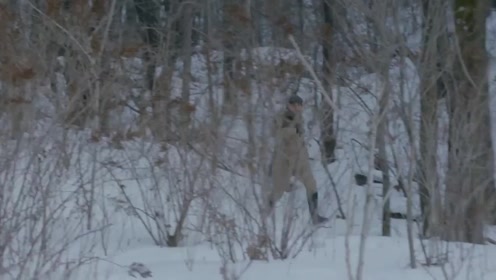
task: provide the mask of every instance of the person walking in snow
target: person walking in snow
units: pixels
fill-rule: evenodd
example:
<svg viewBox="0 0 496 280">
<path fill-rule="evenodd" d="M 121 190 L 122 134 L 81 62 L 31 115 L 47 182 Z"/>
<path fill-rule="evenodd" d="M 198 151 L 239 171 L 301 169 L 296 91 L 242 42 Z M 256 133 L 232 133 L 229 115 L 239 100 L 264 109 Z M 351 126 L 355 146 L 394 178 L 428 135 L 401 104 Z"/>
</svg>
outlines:
<svg viewBox="0 0 496 280">
<path fill-rule="evenodd" d="M 313 223 L 318 224 L 328 221 L 328 219 L 318 214 L 318 193 L 315 179 L 312 173 L 310 164 L 308 151 L 305 144 L 304 137 L 304 123 L 302 114 L 303 106 L 303 99 L 297 95 L 291 95 L 288 100 L 286 108 L 277 115 L 275 122 L 275 148 L 273 160 L 270 168 L 270 172 L 272 179 L 272 190 L 267 201 L 271 212 L 276 202 L 283 196 L 284 192 L 291 192 L 291 178 L 293 176 L 305 186 L 307 196 L 309 212 Z"/>
</svg>

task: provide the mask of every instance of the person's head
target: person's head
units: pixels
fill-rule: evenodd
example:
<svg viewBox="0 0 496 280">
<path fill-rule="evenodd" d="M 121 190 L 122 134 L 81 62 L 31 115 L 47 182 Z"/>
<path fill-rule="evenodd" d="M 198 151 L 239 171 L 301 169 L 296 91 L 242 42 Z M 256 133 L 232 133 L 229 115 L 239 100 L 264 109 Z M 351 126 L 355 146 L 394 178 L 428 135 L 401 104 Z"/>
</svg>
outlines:
<svg viewBox="0 0 496 280">
<path fill-rule="evenodd" d="M 297 95 L 293 95 L 289 97 L 287 106 L 290 111 L 294 113 L 297 113 L 302 111 L 303 109 L 303 102 L 302 98 Z"/>
</svg>

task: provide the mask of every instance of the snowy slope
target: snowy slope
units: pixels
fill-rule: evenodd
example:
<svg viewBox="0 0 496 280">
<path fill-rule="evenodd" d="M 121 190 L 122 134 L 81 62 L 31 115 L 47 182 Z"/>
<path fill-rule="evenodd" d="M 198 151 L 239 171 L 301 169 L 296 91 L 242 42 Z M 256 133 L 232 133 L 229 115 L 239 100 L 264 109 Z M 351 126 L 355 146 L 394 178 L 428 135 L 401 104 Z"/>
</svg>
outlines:
<svg viewBox="0 0 496 280">
<path fill-rule="evenodd" d="M 105 280 L 142 278 L 137 271 L 142 263 L 143 277 L 150 279 L 270 279 L 281 277 L 292 279 L 350 279 L 349 273 L 356 275 L 365 212 L 371 221 L 364 256 L 364 279 L 378 280 L 397 279 L 496 279 L 496 247 L 447 243 L 435 240 L 421 241 L 416 237 L 418 230 L 414 227 L 416 269 L 409 268 L 409 253 L 405 220 L 392 219 L 392 237 L 381 237 L 382 185 L 376 182 L 371 186 L 372 208 L 364 212 L 365 195 L 369 187 L 355 185 L 354 174 L 368 174 L 368 136 L 371 114 L 376 108 L 381 85 L 376 75 L 369 74 L 358 77 L 353 85 L 334 89 L 340 103 L 339 121 L 338 162 L 322 167 L 317 142 L 320 133 L 318 120 L 314 113 L 315 101 L 321 102 L 314 81 L 306 77 L 296 80 L 290 75 L 269 81 L 252 80 L 253 94 L 245 98 L 242 108 L 254 112 L 254 128 L 260 138 L 255 141 L 260 147 L 267 144 L 268 120 L 280 108 L 287 92 L 297 91 L 305 100 L 306 136 L 320 195 L 320 212 L 333 218 L 327 227 L 315 229 L 309 226 L 305 192 L 302 186 L 284 196 L 277 205 L 275 222 L 268 227 L 276 249 L 282 249 L 284 220 L 286 213 L 293 217 L 288 239 L 290 247 L 288 260 L 248 261 L 246 250 L 258 239 L 260 219 L 256 200 L 268 188 L 264 183 L 264 164 L 259 153 L 256 179 L 252 181 L 244 163 L 248 138 L 247 123 L 239 116 L 226 116 L 218 128 L 224 140 L 217 154 L 216 173 L 212 175 L 213 161 L 208 149 L 200 144 L 189 148 L 170 145 L 166 149 L 144 138 L 120 142 L 118 148 L 111 138 L 102 138 L 94 144 L 88 131 L 63 133 L 55 127 L 41 129 L 50 135 L 33 136 L 39 145 L 24 153 L 17 154 L 19 158 L 34 156 L 42 158 L 34 164 L 26 160 L 14 170 L 2 170 L 0 182 L 11 187 L 37 184 L 53 191 L 53 209 L 62 204 L 53 220 L 56 230 L 50 233 L 49 244 L 54 251 L 64 251 L 59 259 L 30 258 L 28 265 L 46 265 L 46 273 L 58 271 L 50 279 L 84 279 Z M 393 61 L 390 72 L 395 99 L 391 103 L 388 144 L 390 157 L 396 156 L 399 164 L 391 172 L 393 186 L 397 185 L 399 176 L 406 176 L 411 171 L 409 144 L 399 109 L 408 109 L 415 120 L 418 115 L 417 76 L 412 64 L 401 65 Z M 191 100 L 196 106 L 195 125 L 202 126 L 209 120 L 206 65 L 205 56 L 199 51 L 193 58 L 193 80 Z M 263 72 L 279 61 L 298 65 L 296 53 L 288 49 L 258 48 L 250 52 L 258 71 Z M 188 208 L 178 248 L 167 247 L 164 242 L 176 229 L 186 204 Z M 406 199 L 400 190 L 391 189 L 391 211 L 399 213 L 406 213 Z M 214 77 L 214 94 L 217 104 L 222 103 L 222 87 L 218 72 Z M 425 250 L 439 262 L 449 258 L 443 266 L 425 267 Z M 179 96 L 181 84 L 180 75 L 174 75 L 171 95 Z M 139 71 L 142 62 L 137 59 L 128 59 L 124 65 Z M 337 192 L 347 220 L 335 218 L 339 212 Z M 10 172 L 25 175 L 15 182 L 9 181 Z M 77 261 L 82 259 L 81 268 L 64 275 Z M 399 86 L 399 71 L 404 71 L 407 83 Z M 14 239 L 15 247 L 21 247 L 23 239 L 22 233 Z M 418 196 L 415 192 L 413 214 L 418 215 Z M 222 53 L 212 54 L 214 64 L 220 64 Z M 48 170 L 42 178 L 35 177 L 37 168 Z M 91 196 L 95 203 L 90 211 L 84 203 Z M 122 124 L 137 116 L 125 111 L 126 121 L 116 120 Z M 67 151 L 67 157 L 60 156 L 61 142 Z M 41 234 L 42 229 L 34 226 L 25 228 Z M 40 215 L 38 209 L 30 209 L 29 215 Z M 87 228 L 89 212 L 92 220 L 91 231 Z M 375 178 L 382 177 L 379 171 L 371 170 Z M 493 97 L 496 89 L 494 81 L 490 86 Z M 3 152 L 14 150 L 14 142 L 11 147 L 4 147 Z M 491 75 L 495 75 L 496 67 L 493 62 Z M 34 195 L 33 203 L 42 199 Z M 14 266 L 14 259 L 5 263 Z M 130 77 L 139 81 L 140 77 Z"/>
<path fill-rule="evenodd" d="M 247 173 L 228 152 L 221 160 L 237 173 L 220 171 L 216 177 L 195 182 L 194 189 L 201 191 L 214 180 L 215 188 L 209 195 L 208 204 L 218 207 L 214 212 L 225 215 L 225 221 L 232 221 L 236 228 L 232 234 L 221 224 L 206 213 L 210 211 L 203 200 L 195 201 L 189 213 L 185 240 L 181 244 L 182 248 L 164 248 L 156 247 L 141 223 L 131 215 L 122 217 L 122 211 L 111 214 L 116 225 L 108 232 L 108 255 L 101 257 L 98 267 L 91 267 L 96 279 L 134 279 L 129 273 L 129 264 L 142 263 L 151 271 L 152 279 L 235 279 L 238 274 L 243 279 L 270 278 L 280 276 L 295 280 L 310 276 L 316 279 L 348 279 L 347 252 L 351 260 L 351 269 L 355 274 L 359 249 L 359 237 L 362 227 L 362 215 L 365 189 L 355 185 L 353 177 L 355 172 L 365 172 L 367 155 L 357 142 L 366 143 L 369 113 L 357 104 L 356 91 L 360 88 L 369 88 L 360 97 L 369 109 L 374 106 L 376 97 L 372 94 L 377 83 L 374 75 L 368 75 L 357 81 L 356 88 L 341 88 L 343 113 L 340 117 L 347 121 L 339 140 L 338 161 L 328 167 L 335 183 L 347 217 L 347 221 L 332 219 L 331 228 L 322 228 L 313 233 L 307 231 L 307 217 L 304 191 L 302 187 L 287 195 L 279 202 L 278 217 L 283 215 L 287 203 L 292 202 L 298 214 L 293 234 L 310 234 L 308 240 L 300 240 L 293 236 L 292 241 L 300 245 L 302 251 L 293 259 L 286 261 L 258 261 L 251 263 L 247 261 L 244 252 L 257 232 L 256 221 L 248 219 L 245 210 L 254 215 L 258 212 L 253 202 L 253 186 L 247 178 Z M 494 279 L 496 272 L 488 262 L 496 253 L 495 249 L 470 245 L 468 249 L 435 241 L 422 245 L 418 239 L 415 245 L 416 259 L 420 267 L 414 270 L 408 268 L 408 248 L 406 240 L 406 226 L 404 220 L 393 220 L 392 238 L 379 237 L 381 230 L 381 184 L 374 184 L 374 192 L 372 222 L 364 260 L 365 266 L 365 279 L 396 279 L 401 276 L 407 279 L 454 279 L 455 274 L 461 279 Z M 124 151 L 114 153 L 111 158 L 121 166 L 117 176 L 119 181 L 124 181 L 135 206 L 144 207 L 152 202 L 159 203 L 154 209 L 161 209 L 171 223 L 170 228 L 175 228 L 171 214 L 176 209 L 166 197 L 174 194 L 170 191 L 174 175 L 186 179 L 182 166 L 187 157 L 192 157 L 188 162 L 200 162 L 198 153 L 179 151 L 172 147 L 168 153 L 159 152 L 153 145 L 140 142 L 125 144 Z M 321 194 L 321 212 L 334 216 L 337 212 L 337 203 L 330 179 L 323 167 L 318 162 L 319 154 L 317 145 L 311 140 L 319 135 L 318 126 L 310 122 L 307 133 L 314 170 Z M 225 120 L 231 129 L 224 130 L 232 140 L 226 142 L 226 150 L 233 151 L 237 145 L 246 141 L 247 133 L 243 119 Z M 429 246 L 428 250 L 438 249 L 441 260 L 446 250 L 450 251 L 450 263 L 444 267 L 424 267 L 423 246 Z M 313 82 L 308 79 L 302 79 L 299 92 L 309 104 L 305 113 L 306 120 L 312 120 Z M 399 150 L 406 146 L 401 124 L 392 122 L 390 129 L 397 141 L 389 144 Z M 415 73 L 411 72 L 413 84 L 409 85 L 403 100 L 398 100 L 396 104 L 411 104 L 413 111 L 417 110 L 415 97 L 407 94 L 415 91 L 416 83 Z M 400 192 L 392 191 L 392 211 L 405 213 L 405 199 Z M 150 169 L 154 159 L 168 163 L 167 172 L 155 174 Z M 195 165 L 194 172 L 208 174 L 209 163 Z M 264 108 L 257 123 L 260 127 L 271 113 Z M 147 186 L 165 188 L 157 193 L 146 193 Z M 114 189 L 104 195 L 113 198 L 119 197 L 119 192 Z M 234 254 L 237 263 L 226 262 L 228 254 Z M 348 251 L 346 250 L 346 234 L 351 234 Z M 237 238 L 234 245 L 229 246 L 229 237 Z M 391 73 L 393 80 L 398 69 L 392 67 Z M 216 228 L 203 228 L 210 221 Z M 202 104 L 201 97 L 195 97 L 196 104 Z M 476 254 L 466 262 L 467 254 Z M 167 202 L 161 205 L 160 196 Z M 225 252 L 232 247 L 234 252 Z M 206 240 L 214 243 L 206 245 Z M 477 264 L 477 269 L 469 268 Z"/>
<path fill-rule="evenodd" d="M 175 249 L 166 249 L 146 246 L 132 250 L 120 255 L 113 260 L 119 263 L 128 264 L 135 262 L 143 262 L 151 272 L 153 277 L 146 279 L 247 279 L 247 280 L 284 278 L 294 280 L 311 278 L 316 280 L 335 279 L 349 279 L 347 259 L 349 258 L 353 275 L 355 275 L 355 269 L 357 262 L 358 237 L 349 237 L 350 254 L 348 258 L 345 247 L 346 241 L 343 236 L 328 238 L 326 243 L 318 248 L 305 249 L 298 258 L 290 261 L 252 262 L 243 262 L 236 264 L 230 264 L 221 269 L 222 261 L 215 252 L 204 246 Z M 416 269 L 409 269 L 408 264 L 408 249 L 404 239 L 396 238 L 370 237 L 365 256 L 365 274 L 363 279 L 385 280 L 406 279 L 410 280 L 431 279 L 467 279 L 488 280 L 496 278 L 496 270 L 490 261 L 496 256 L 495 251 L 487 252 L 482 248 L 465 248 L 465 254 L 454 253 L 453 264 L 444 267 L 445 275 L 440 267 L 426 267 L 421 265 Z M 102 269 L 102 279 L 114 280 L 121 279 L 136 279 L 128 275 L 128 269 L 110 265 L 110 268 Z M 460 260 L 468 257 L 472 258 L 471 262 Z M 224 271 L 229 275 L 233 278 L 224 278 Z M 422 257 L 420 252 L 417 257 L 422 263 Z"/>
</svg>

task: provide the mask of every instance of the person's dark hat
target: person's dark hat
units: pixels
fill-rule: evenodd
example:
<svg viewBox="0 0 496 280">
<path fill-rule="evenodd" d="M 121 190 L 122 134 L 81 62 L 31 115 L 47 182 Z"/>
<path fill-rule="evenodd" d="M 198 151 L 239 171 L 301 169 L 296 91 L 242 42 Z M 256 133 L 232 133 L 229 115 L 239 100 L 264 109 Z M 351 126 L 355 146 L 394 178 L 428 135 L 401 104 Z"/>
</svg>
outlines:
<svg viewBox="0 0 496 280">
<path fill-rule="evenodd" d="M 303 105 L 303 99 L 297 95 L 295 94 L 291 95 L 288 99 L 288 104 L 296 104 Z"/>
</svg>

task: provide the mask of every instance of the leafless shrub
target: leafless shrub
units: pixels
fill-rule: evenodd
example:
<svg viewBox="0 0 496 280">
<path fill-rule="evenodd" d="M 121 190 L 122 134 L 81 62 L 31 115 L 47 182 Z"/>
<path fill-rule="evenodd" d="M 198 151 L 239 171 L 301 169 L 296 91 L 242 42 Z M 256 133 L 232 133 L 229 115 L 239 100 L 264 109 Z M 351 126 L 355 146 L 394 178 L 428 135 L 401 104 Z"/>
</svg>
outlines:
<svg viewBox="0 0 496 280">
<path fill-rule="evenodd" d="M 107 168 L 112 175 L 120 190 L 119 201 L 123 201 L 134 217 L 138 219 L 156 245 L 174 247 L 180 246 L 184 240 L 185 232 L 189 225 L 190 219 L 201 212 L 194 206 L 199 197 L 208 195 L 208 189 L 203 187 L 208 181 L 209 175 L 204 173 L 207 165 L 205 159 L 192 151 L 179 149 L 173 146 L 169 146 L 167 151 L 159 152 L 160 146 L 139 142 L 134 144 L 127 145 L 123 152 L 126 156 L 119 161 L 112 163 L 113 168 L 117 165 L 118 169 L 111 169 L 108 163 Z M 131 176 L 122 176 L 127 173 Z"/>
<path fill-rule="evenodd" d="M 105 226 L 96 217 L 93 221 L 95 225 L 90 230 L 86 226 L 86 216 L 77 205 L 77 200 L 84 196 L 79 191 L 91 182 L 91 178 L 86 171 L 80 170 L 82 177 L 77 177 L 74 166 L 66 166 L 66 155 L 58 145 L 57 139 L 47 134 L 42 134 L 38 137 L 22 137 L 15 141 L 4 139 L 0 156 L 2 165 L 0 196 L 0 257 L 1 274 L 3 279 L 67 279 L 83 265 L 91 261 L 91 252 L 96 245 L 97 235 Z M 79 144 L 66 144 L 69 151 L 69 162 L 74 165 L 81 156 L 77 148 Z M 52 127 L 48 133 L 58 130 Z M 35 136 L 40 131 L 32 131 Z M 87 201 L 86 206 L 94 202 Z"/>
<path fill-rule="evenodd" d="M 285 49 L 255 49 L 241 50 L 241 60 L 244 66 L 239 69 L 250 74 L 248 64 L 263 72 L 253 71 L 253 80 L 250 85 L 241 90 L 239 99 L 245 101 L 246 106 L 234 112 L 230 111 L 229 115 L 222 116 L 223 120 L 211 123 L 205 122 L 202 128 L 214 131 L 210 134 L 217 136 L 212 139 L 213 144 L 198 143 L 197 150 L 204 154 L 214 166 L 209 184 L 212 192 L 202 200 L 202 209 L 206 209 L 208 221 L 205 231 L 206 239 L 214 243 L 222 258 L 232 263 L 247 259 L 268 260 L 270 257 L 280 259 L 295 257 L 303 248 L 311 235 L 312 229 L 307 229 L 303 222 L 308 216 L 299 214 L 301 208 L 306 209 L 306 204 L 302 207 L 289 201 L 282 214 L 283 225 L 279 223 L 281 218 L 278 213 L 275 220 L 266 216 L 266 196 L 271 187 L 267 179 L 268 164 L 272 150 L 270 138 L 271 122 L 266 119 L 273 119 L 274 99 L 285 98 L 283 94 L 290 81 L 300 74 L 293 73 L 291 65 L 298 65 L 299 60 L 292 52 Z M 279 67 L 272 68 L 266 63 L 275 57 L 279 57 Z M 282 65 L 287 59 L 289 67 Z M 268 90 L 272 94 L 263 94 Z"/>
</svg>

